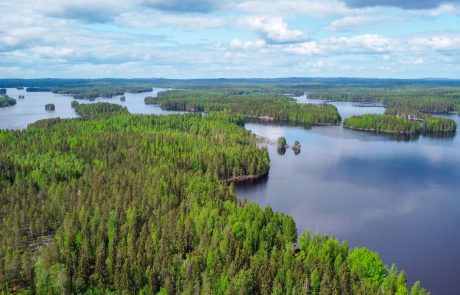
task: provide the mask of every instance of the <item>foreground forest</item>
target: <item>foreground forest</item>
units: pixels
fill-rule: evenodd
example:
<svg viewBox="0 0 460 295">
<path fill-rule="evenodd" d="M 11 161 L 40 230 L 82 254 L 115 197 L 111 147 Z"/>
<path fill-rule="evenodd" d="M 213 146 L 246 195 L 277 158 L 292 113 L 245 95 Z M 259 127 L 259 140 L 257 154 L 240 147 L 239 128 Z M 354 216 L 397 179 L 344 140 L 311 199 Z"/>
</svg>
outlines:
<svg viewBox="0 0 460 295">
<path fill-rule="evenodd" d="M 225 180 L 242 175 L 265 175 L 269 168 L 268 151 L 256 145 L 257 139 L 241 126 L 241 118 L 234 118 L 226 113 L 210 113 L 207 117 L 196 114 L 161 116 L 129 115 L 119 109 L 95 104 L 85 111 L 93 119 L 52 119 L 36 122 L 23 131 L 0 131 L 0 200 L 1 204 L 0 287 L 2 293 L 43 294 L 84 293 L 89 294 L 312 294 L 428 294 L 417 282 L 409 291 L 405 274 L 394 267 L 387 268 L 377 254 L 365 248 L 350 249 L 345 243 L 329 237 L 304 233 L 298 237 L 293 218 L 238 199 Z M 116 111 L 108 117 L 108 110 Z"/>
</svg>

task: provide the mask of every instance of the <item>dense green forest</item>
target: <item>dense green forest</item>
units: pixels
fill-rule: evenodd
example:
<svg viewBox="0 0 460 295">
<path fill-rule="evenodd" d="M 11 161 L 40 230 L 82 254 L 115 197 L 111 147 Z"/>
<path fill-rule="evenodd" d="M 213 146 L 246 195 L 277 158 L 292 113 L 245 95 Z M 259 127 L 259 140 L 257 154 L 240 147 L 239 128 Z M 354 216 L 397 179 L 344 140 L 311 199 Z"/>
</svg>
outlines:
<svg viewBox="0 0 460 295">
<path fill-rule="evenodd" d="M 415 116 L 421 118 L 426 114 L 433 113 L 439 113 L 460 112 L 460 89 L 451 87 L 399 87 L 379 88 L 360 86 L 358 87 L 335 87 L 324 89 L 312 89 L 309 93 L 309 98 L 315 98 L 338 101 L 373 102 L 381 102 L 387 106 L 386 114 L 395 115 Z"/>
<path fill-rule="evenodd" d="M 255 136 L 228 118 L 228 113 L 212 113 L 206 117 L 196 114 L 161 116 L 131 115 L 114 110 L 111 116 L 95 116 L 91 119 L 53 119 L 38 121 L 22 131 L 0 131 L 0 214 L 1 218 L 0 231 L 0 289 L 7 293 L 14 292 L 45 294 L 83 293 L 90 294 L 199 294 L 409 294 L 405 273 L 384 265 L 378 255 L 365 248 L 352 249 L 333 238 L 305 233 L 298 237 L 292 217 L 237 199 L 231 186 L 222 181 L 236 176 L 267 173 L 269 168 L 268 151 L 257 146 Z M 410 291 L 411 295 L 428 294 L 417 282 Z M 97 105 L 91 105 L 94 114 L 101 110 Z"/>
<path fill-rule="evenodd" d="M 75 101 L 72 101 L 71 104 L 74 108 L 77 114 L 85 118 L 104 116 L 110 115 L 114 113 L 128 113 L 127 107 L 115 104 L 104 102 L 81 104 Z"/>
<path fill-rule="evenodd" d="M 364 115 L 353 116 L 345 119 L 343 123 L 344 128 L 356 129 L 369 131 L 389 133 L 404 134 L 419 134 L 422 130 L 422 129 L 419 123 L 411 121 L 407 119 L 383 114 L 368 114 Z"/>
<path fill-rule="evenodd" d="M 169 91 L 159 92 L 157 97 L 149 97 L 144 100 L 148 104 L 157 104 L 163 109 L 182 111 L 202 112 L 221 111 L 225 111 L 231 114 L 242 114 L 249 118 L 254 118 L 307 124 L 312 125 L 335 125 L 339 123 L 341 119 L 335 106 L 327 105 L 297 104 L 295 100 L 284 95 L 254 94 L 241 94 L 243 95 L 230 94 L 226 91 L 208 90 L 171 90 Z"/>
<path fill-rule="evenodd" d="M 423 124 L 423 128 L 424 132 L 432 133 L 447 132 L 455 132 L 457 127 L 457 125 L 455 121 L 451 119 L 440 117 L 429 117 L 424 119 Z"/>
<path fill-rule="evenodd" d="M 152 90 L 152 86 L 142 85 L 88 85 L 90 86 L 68 87 L 59 86 L 49 87 L 29 87 L 25 90 L 28 92 L 51 92 L 55 93 L 71 95 L 74 99 L 86 99 L 93 100 L 99 97 L 111 97 L 119 95 L 124 95 L 126 92 L 131 93 L 135 93 L 148 92 Z"/>
<path fill-rule="evenodd" d="M 407 134 L 432 133 L 455 132 L 457 127 L 455 121 L 451 119 L 439 117 L 433 117 L 429 116 L 425 117 L 422 124 L 402 117 L 398 117 L 385 114 L 369 114 L 365 115 L 352 116 L 344 120 L 343 125 L 346 128 L 386 133 Z"/>
<path fill-rule="evenodd" d="M 16 104 L 16 100 L 7 96 L 0 96 L 0 107 L 6 107 L 11 106 Z"/>
</svg>

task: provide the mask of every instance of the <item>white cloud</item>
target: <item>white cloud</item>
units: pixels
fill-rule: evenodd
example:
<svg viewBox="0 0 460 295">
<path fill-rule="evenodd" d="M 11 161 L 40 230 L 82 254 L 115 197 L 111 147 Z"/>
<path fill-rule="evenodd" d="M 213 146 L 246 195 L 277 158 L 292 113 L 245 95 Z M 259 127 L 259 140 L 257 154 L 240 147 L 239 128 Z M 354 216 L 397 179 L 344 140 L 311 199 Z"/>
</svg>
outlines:
<svg viewBox="0 0 460 295">
<path fill-rule="evenodd" d="M 391 52 L 397 49 L 395 41 L 379 35 L 369 34 L 360 35 L 349 37 L 342 37 L 338 38 L 334 37 L 318 41 L 311 41 L 290 45 L 284 49 L 285 52 L 290 53 L 306 55 L 311 55 L 315 54 L 328 55 L 335 54 L 333 55 L 351 54 L 358 53 L 356 54 L 382 53 Z"/>
<path fill-rule="evenodd" d="M 349 9 L 343 2 L 336 0 L 285 0 L 281 1 L 271 0 L 250 0 L 246 1 L 240 1 L 235 4 L 235 9 L 247 14 L 275 16 L 286 16 L 307 15 L 316 18 L 322 18 L 332 16 L 343 16 L 353 14 L 358 9 Z"/>
<path fill-rule="evenodd" d="M 241 41 L 238 39 L 234 39 L 230 42 L 230 46 L 231 48 L 240 49 L 246 49 L 244 50 L 251 49 L 260 49 L 265 47 L 266 46 L 266 42 L 262 40 L 248 41 Z"/>
<path fill-rule="evenodd" d="M 275 43 L 281 43 L 298 42 L 304 38 L 304 33 L 299 30 L 292 30 L 288 28 L 288 24 L 284 22 L 282 18 L 276 17 L 266 17 L 254 16 L 240 19 L 240 26 L 244 28 L 248 28 L 258 33 L 266 39 L 267 41 Z"/>
<path fill-rule="evenodd" d="M 342 18 L 333 21 L 327 28 L 328 30 L 333 31 L 337 31 L 354 29 L 367 23 L 371 20 L 368 16 L 346 16 Z"/>
<path fill-rule="evenodd" d="M 459 33 L 455 34 L 432 34 L 425 36 L 419 36 L 412 38 L 409 42 L 410 45 L 412 45 L 412 49 L 417 51 L 430 49 L 428 50 L 447 51 L 456 51 L 460 50 L 460 34 Z"/>
<path fill-rule="evenodd" d="M 414 14 L 420 16 L 438 17 L 443 15 L 448 14 L 460 15 L 460 7 L 451 3 L 444 3 L 435 8 L 423 10 L 415 10 L 411 12 Z"/>
</svg>

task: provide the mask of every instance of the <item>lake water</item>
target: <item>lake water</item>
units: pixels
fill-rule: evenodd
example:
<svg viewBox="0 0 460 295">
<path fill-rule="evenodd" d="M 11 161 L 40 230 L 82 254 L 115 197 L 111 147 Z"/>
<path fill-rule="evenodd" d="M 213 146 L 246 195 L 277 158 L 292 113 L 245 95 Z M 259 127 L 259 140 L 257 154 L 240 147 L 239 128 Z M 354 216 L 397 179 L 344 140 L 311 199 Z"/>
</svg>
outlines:
<svg viewBox="0 0 460 295">
<path fill-rule="evenodd" d="M 284 155 L 278 154 L 276 146 L 268 145 L 271 161 L 271 168 L 267 179 L 253 184 L 236 185 L 238 195 L 263 205 L 270 205 L 273 209 L 292 215 L 300 232 L 306 229 L 336 236 L 339 240 L 347 240 L 350 246 L 365 246 L 380 253 L 386 264 L 397 263 L 398 267 L 405 270 L 409 280 L 420 279 L 423 285 L 435 295 L 457 294 L 460 286 L 460 137 L 438 138 L 420 137 L 411 140 L 344 129 L 340 126 L 307 128 L 249 123 L 245 127 L 259 135 L 275 140 L 280 136 L 285 136 L 289 144 L 298 139 L 302 146 L 300 154 L 296 155 L 289 148 Z M 9 88 L 7 94 L 14 98 L 21 94 L 25 95 L 25 99 L 17 99 L 17 105 L 0 109 L 0 128 L 16 129 L 25 127 L 36 120 L 55 117 L 76 117 L 74 110 L 70 107 L 71 97 L 44 92 L 32 93 Z M 110 99 L 97 99 L 127 106 L 131 113 L 157 114 L 167 114 L 157 106 L 144 105 L 144 96 L 154 95 L 162 89 L 154 89 L 151 93 L 126 94 L 126 102 L 120 102 L 118 97 Z M 343 119 L 354 114 L 383 113 L 384 107 L 356 107 L 353 103 L 335 102 Z M 44 111 L 45 103 L 53 103 L 57 106 L 54 112 Z M 318 103 L 304 97 L 298 101 Z M 453 114 L 452 118 L 460 125 L 459 117 Z M 90 103 L 80 99 L 79 103 Z"/>
<path fill-rule="evenodd" d="M 54 118 L 58 117 L 65 118 L 79 117 L 69 103 L 74 99 L 68 95 L 56 94 L 49 92 L 28 92 L 14 88 L 7 88 L 7 95 L 16 99 L 17 104 L 9 107 L 0 108 L 0 129 L 19 129 L 26 128 L 27 125 L 41 119 Z M 145 105 L 144 100 L 145 96 L 156 96 L 159 91 L 164 90 L 154 88 L 151 92 L 137 93 L 125 93 L 126 102 L 121 102 L 118 96 L 111 98 L 98 98 L 94 101 L 84 100 L 76 100 L 81 103 L 109 102 L 126 106 L 131 113 L 150 114 L 161 114 L 172 113 L 161 110 L 157 105 Z M 55 104 L 55 111 L 46 111 L 44 106 L 49 103 Z M 18 99 L 18 95 L 24 95 L 25 99 Z"/>
<path fill-rule="evenodd" d="M 396 263 L 399 268 L 405 270 L 410 281 L 421 280 L 423 286 L 435 294 L 460 294 L 460 141 L 458 136 L 447 138 L 435 138 L 421 137 L 410 140 L 345 129 L 340 126 L 316 127 L 308 130 L 304 128 L 248 123 L 245 127 L 259 135 L 275 140 L 280 136 L 285 136 L 289 144 L 298 139 L 302 146 L 300 154 L 296 155 L 289 148 L 284 155 L 278 154 L 276 145 L 268 145 L 271 163 L 268 179 L 252 184 L 237 185 L 236 190 L 239 196 L 263 205 L 269 205 L 275 210 L 290 214 L 295 220 L 299 231 L 307 230 L 335 236 L 340 240 L 346 240 L 350 246 L 365 246 L 379 253 L 386 264 Z M 343 118 L 356 114 L 383 113 L 384 107 L 354 107 L 351 102 L 335 102 Z M 453 114 L 452 118 L 460 125 L 459 117 Z"/>
</svg>

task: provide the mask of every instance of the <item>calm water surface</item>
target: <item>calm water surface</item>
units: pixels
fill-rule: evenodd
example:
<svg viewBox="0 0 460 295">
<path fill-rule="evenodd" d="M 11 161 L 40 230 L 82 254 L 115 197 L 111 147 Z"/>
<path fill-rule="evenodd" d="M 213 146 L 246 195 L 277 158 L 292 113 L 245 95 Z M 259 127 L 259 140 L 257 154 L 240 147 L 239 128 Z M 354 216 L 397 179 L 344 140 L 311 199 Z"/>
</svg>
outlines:
<svg viewBox="0 0 460 295">
<path fill-rule="evenodd" d="M 26 128 L 27 125 L 41 119 L 54 118 L 58 117 L 65 118 L 69 118 L 78 117 L 74 110 L 70 105 L 73 98 L 69 96 L 60 94 L 56 94 L 49 92 L 28 92 L 14 88 L 7 88 L 7 95 L 16 99 L 17 104 L 10 107 L 0 108 L 0 129 L 19 129 Z M 147 96 L 155 96 L 160 91 L 165 89 L 152 89 L 152 92 L 136 93 L 125 93 L 126 101 L 121 103 L 118 96 L 111 98 L 98 98 L 94 101 L 84 100 L 76 100 L 80 103 L 109 102 L 126 106 L 131 113 L 152 114 L 161 114 L 172 113 L 162 110 L 157 106 L 144 104 L 144 98 Z M 55 104 L 55 111 L 46 111 L 44 106 L 49 103 Z M 24 95 L 25 99 L 18 99 L 18 95 Z"/>
<path fill-rule="evenodd" d="M 386 264 L 396 263 L 399 268 L 405 270 L 411 283 L 417 278 L 434 294 L 460 294 L 460 141 L 458 136 L 440 139 L 423 137 L 410 140 L 404 140 L 393 137 L 343 129 L 339 126 L 317 127 L 307 130 L 301 127 L 290 127 L 247 123 L 246 128 L 259 135 L 275 140 L 280 136 L 285 136 L 289 144 L 298 139 L 302 146 L 301 153 L 296 155 L 289 148 L 284 155 L 278 155 L 276 146 L 268 145 L 271 162 L 268 179 L 252 185 L 237 185 L 238 195 L 263 205 L 269 205 L 276 210 L 290 214 L 295 219 L 299 232 L 308 229 L 335 236 L 341 240 L 347 240 L 350 246 L 365 246 L 380 253 Z M 343 118 L 354 114 L 383 113 L 385 108 L 373 107 L 354 107 L 352 103 L 336 102 L 338 109 Z M 459 117 L 454 114 L 453 118 L 460 125 Z"/>
<path fill-rule="evenodd" d="M 460 294 L 460 140 L 458 136 L 440 139 L 424 137 L 408 140 L 343 129 L 339 126 L 306 128 L 248 123 L 245 127 L 259 135 L 275 140 L 280 136 L 285 136 L 289 144 L 298 139 L 302 145 L 301 154 L 295 155 L 291 149 L 283 155 L 277 154 L 276 146 L 268 145 L 271 161 L 271 168 L 267 180 L 257 183 L 236 186 L 238 195 L 263 205 L 269 205 L 276 210 L 290 214 L 296 221 L 299 231 L 309 229 L 313 232 L 320 231 L 347 241 L 352 246 L 365 246 L 380 253 L 384 261 L 389 264 L 395 262 L 399 268 L 406 270 L 409 280 L 420 279 L 423 285 L 435 294 Z M 17 106 L 0 108 L 0 128 L 16 129 L 25 127 L 36 120 L 55 117 L 77 117 L 70 105 L 71 97 L 44 92 L 32 93 L 9 88 L 7 94 L 14 98 L 21 94 L 25 95 L 25 99 L 17 99 Z M 126 105 L 131 113 L 158 114 L 168 113 L 158 107 L 144 104 L 144 96 L 155 95 L 160 89 L 153 89 L 151 93 L 126 94 L 126 102 L 120 102 L 118 97 L 110 99 L 102 98 L 96 100 Z M 342 119 L 355 114 L 383 113 L 385 109 L 377 107 L 356 107 L 352 103 L 336 102 Z M 57 106 L 54 112 L 44 111 L 45 103 L 53 103 Z M 299 102 L 317 102 L 300 97 Z M 460 125 L 459 116 L 451 116 Z M 79 103 L 90 103 L 80 99 Z"/>
</svg>

